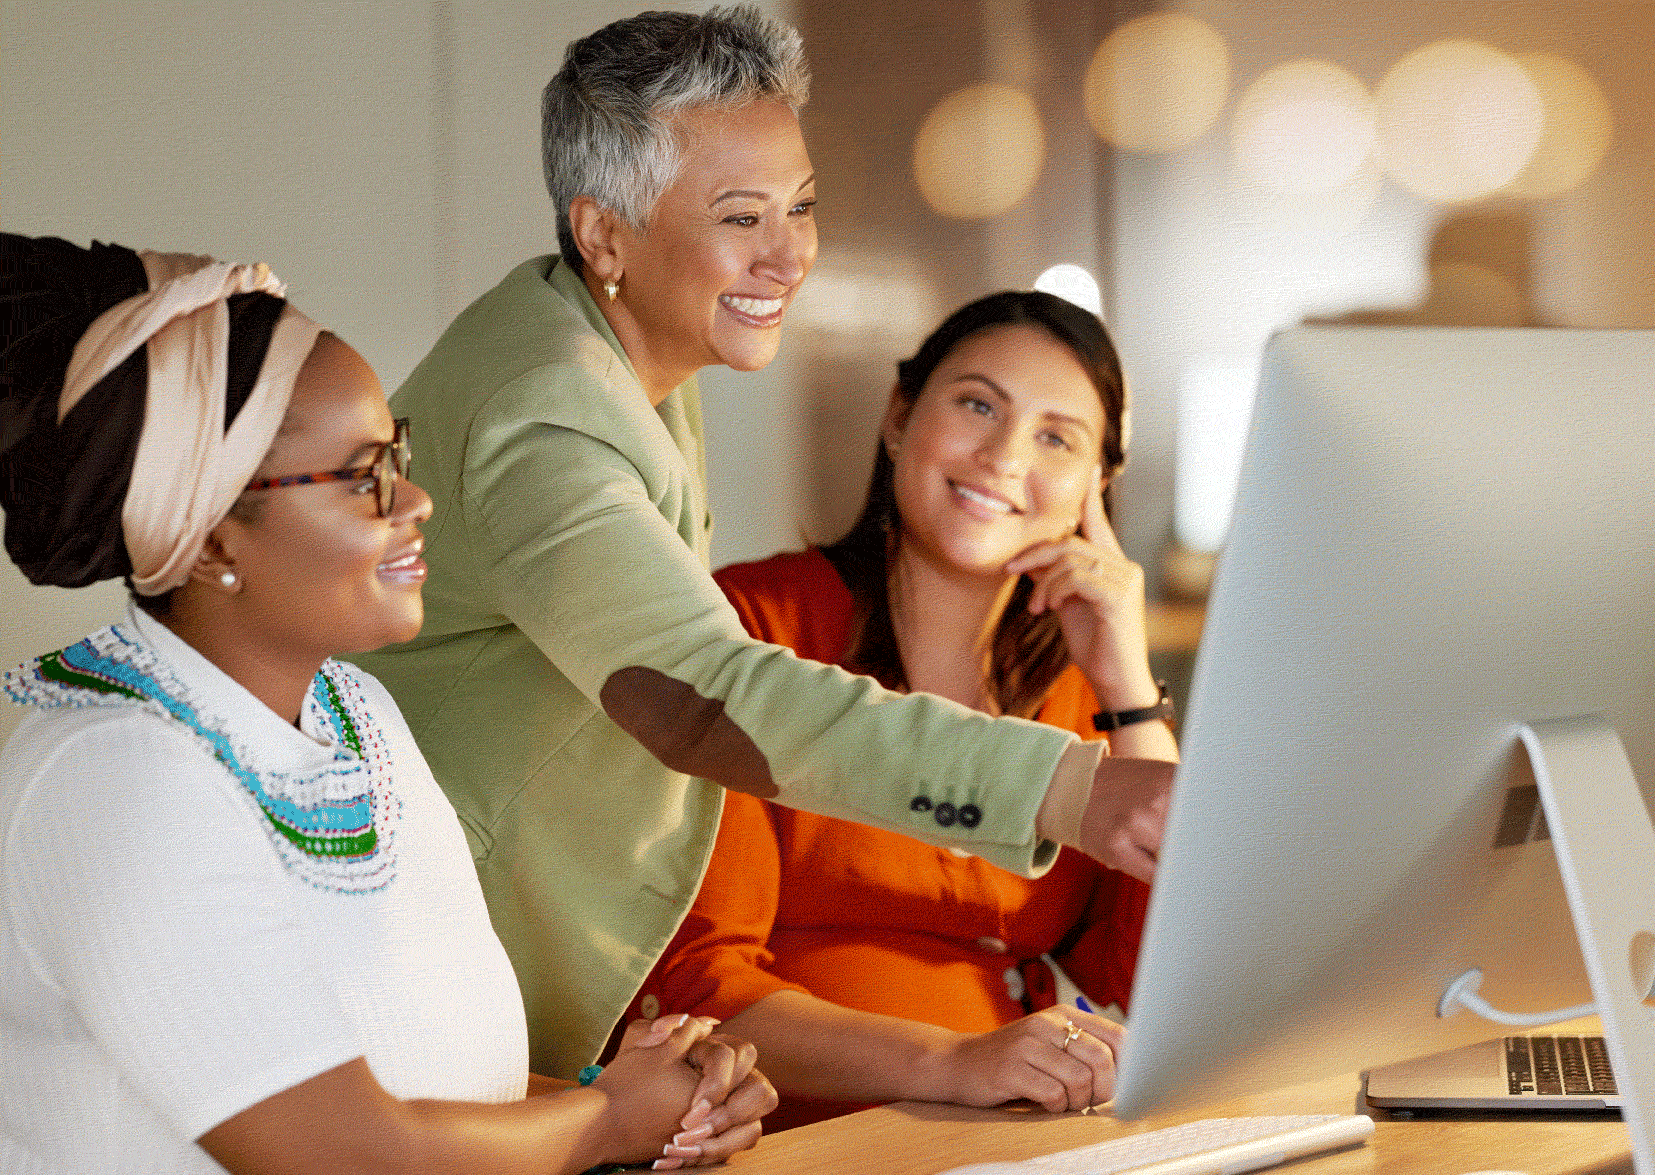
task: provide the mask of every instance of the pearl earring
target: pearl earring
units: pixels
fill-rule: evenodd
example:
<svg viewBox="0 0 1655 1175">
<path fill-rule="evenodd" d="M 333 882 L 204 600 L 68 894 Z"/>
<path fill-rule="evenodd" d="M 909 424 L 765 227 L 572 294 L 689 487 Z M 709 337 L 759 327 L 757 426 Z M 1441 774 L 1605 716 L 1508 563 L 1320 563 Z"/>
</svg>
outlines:
<svg viewBox="0 0 1655 1175">
<path fill-rule="evenodd" d="M 233 588 L 236 584 L 237 580 L 236 574 L 232 571 L 226 571 L 220 575 L 220 582 L 223 587 L 227 589 Z"/>
<path fill-rule="evenodd" d="M 604 284 L 604 289 L 608 299 L 611 303 L 616 299 L 619 289 L 619 279 L 609 279 Z"/>
</svg>

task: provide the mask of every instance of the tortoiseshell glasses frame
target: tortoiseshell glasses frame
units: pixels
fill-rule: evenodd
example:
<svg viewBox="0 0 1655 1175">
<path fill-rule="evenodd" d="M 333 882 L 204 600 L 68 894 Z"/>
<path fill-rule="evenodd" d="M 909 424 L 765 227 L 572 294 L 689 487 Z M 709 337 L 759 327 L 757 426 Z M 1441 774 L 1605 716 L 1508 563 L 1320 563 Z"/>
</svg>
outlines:
<svg viewBox="0 0 1655 1175">
<path fill-rule="evenodd" d="M 246 485 L 245 490 L 261 490 L 332 481 L 357 481 L 373 479 L 379 517 L 389 517 L 395 508 L 397 480 L 407 477 L 410 463 L 410 418 L 399 418 L 394 421 L 394 435 L 390 442 L 382 444 L 369 464 L 344 469 L 255 480 Z"/>
</svg>

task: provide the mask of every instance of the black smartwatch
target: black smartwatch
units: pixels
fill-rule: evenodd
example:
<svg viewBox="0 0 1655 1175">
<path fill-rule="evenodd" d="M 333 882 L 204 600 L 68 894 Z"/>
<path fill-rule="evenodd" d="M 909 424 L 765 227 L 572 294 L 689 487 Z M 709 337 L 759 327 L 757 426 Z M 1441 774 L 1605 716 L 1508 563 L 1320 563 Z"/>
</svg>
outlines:
<svg viewBox="0 0 1655 1175">
<path fill-rule="evenodd" d="M 1159 692 L 1159 700 L 1151 706 L 1120 711 L 1101 711 L 1093 715 L 1092 723 L 1097 732 L 1112 732 L 1133 724 L 1154 720 L 1170 721 L 1174 714 L 1174 707 L 1165 682 L 1158 679 L 1155 683 Z"/>
</svg>

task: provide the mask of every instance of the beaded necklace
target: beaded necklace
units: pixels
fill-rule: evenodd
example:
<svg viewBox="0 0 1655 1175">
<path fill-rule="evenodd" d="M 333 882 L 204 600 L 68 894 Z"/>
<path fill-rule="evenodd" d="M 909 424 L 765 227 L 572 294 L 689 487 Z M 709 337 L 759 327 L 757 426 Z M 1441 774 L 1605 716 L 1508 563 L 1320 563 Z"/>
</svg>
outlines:
<svg viewBox="0 0 1655 1175">
<path fill-rule="evenodd" d="M 135 706 L 183 729 L 240 783 L 238 791 L 258 815 L 287 870 L 316 887 L 343 893 L 367 893 L 383 888 L 395 877 L 393 834 L 401 803 L 393 792 L 390 750 L 367 708 L 357 675 L 336 660 L 325 661 L 304 701 L 312 726 L 332 730 L 333 760 L 303 775 L 265 768 L 177 676 L 168 662 L 125 623 L 106 627 L 65 649 L 44 655 L 0 676 L 0 690 L 17 702 L 47 709 L 95 706 Z"/>
</svg>

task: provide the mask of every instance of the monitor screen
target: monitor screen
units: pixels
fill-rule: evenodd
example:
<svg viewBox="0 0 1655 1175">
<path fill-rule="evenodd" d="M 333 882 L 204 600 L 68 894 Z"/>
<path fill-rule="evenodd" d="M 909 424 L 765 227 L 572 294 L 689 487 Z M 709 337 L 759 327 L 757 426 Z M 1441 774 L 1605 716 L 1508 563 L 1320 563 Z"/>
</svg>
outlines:
<svg viewBox="0 0 1655 1175">
<path fill-rule="evenodd" d="M 1507 329 L 1300 327 L 1277 334 L 1267 349 L 1232 524 L 1210 599 L 1184 728 L 1183 755 L 1135 983 L 1114 1108 L 1121 1117 L 1357 1070 L 1504 1034 L 1505 1028 L 1466 1012 L 1438 1017 L 1443 990 L 1470 967 L 1485 972 L 1480 995 L 1502 1010 L 1533 1012 L 1592 1000 L 1519 730 L 1530 721 L 1602 714 L 1618 733 L 1646 799 L 1655 784 L 1655 332 Z"/>
</svg>

